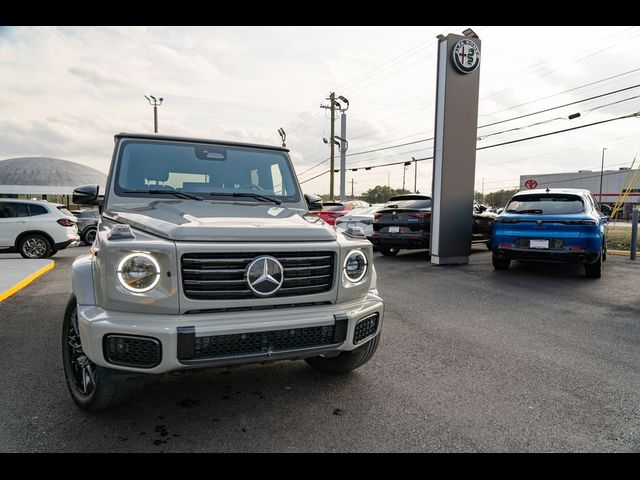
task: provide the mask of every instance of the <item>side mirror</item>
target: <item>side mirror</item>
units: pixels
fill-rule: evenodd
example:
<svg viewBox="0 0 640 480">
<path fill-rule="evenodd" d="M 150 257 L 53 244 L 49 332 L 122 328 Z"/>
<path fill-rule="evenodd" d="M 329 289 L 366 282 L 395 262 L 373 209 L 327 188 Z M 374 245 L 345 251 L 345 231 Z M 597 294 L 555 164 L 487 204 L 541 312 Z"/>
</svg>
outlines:
<svg viewBox="0 0 640 480">
<path fill-rule="evenodd" d="M 321 197 L 315 195 L 309 194 L 304 194 L 304 195 L 309 211 L 318 211 L 322 210 L 323 206 L 322 200 Z"/>
<path fill-rule="evenodd" d="M 603 204 L 601 205 L 600 206 L 600 211 L 603 215 L 608 216 L 610 216 L 612 212 L 612 207 L 608 206 L 610 205 Z"/>
<path fill-rule="evenodd" d="M 482 204 L 480 204 L 478 208 L 480 212 L 482 212 L 486 211 L 488 207 L 486 205 Z"/>
<path fill-rule="evenodd" d="M 101 207 L 105 197 L 99 196 L 99 185 L 92 184 L 79 187 L 74 189 L 72 197 L 72 203 L 79 205 L 97 205 Z"/>
</svg>

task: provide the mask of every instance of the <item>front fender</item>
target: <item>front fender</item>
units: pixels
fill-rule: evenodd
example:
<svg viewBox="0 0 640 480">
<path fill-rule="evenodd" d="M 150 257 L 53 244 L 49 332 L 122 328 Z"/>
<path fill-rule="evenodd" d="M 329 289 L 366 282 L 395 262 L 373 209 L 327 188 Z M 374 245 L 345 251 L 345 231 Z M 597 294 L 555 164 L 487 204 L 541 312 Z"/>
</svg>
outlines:
<svg viewBox="0 0 640 480">
<path fill-rule="evenodd" d="M 96 305 L 93 272 L 93 268 L 94 258 L 93 254 L 88 254 L 79 257 L 74 261 L 71 268 L 72 280 L 72 288 L 79 305 Z"/>
</svg>

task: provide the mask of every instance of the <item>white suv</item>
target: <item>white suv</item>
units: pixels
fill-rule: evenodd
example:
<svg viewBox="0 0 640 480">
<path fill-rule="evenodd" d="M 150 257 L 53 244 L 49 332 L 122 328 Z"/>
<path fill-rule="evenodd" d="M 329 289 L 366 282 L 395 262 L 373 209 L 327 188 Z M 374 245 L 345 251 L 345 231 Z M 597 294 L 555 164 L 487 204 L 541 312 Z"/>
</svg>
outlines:
<svg viewBox="0 0 640 480">
<path fill-rule="evenodd" d="M 77 219 L 62 204 L 50 203 L 46 201 L 35 201 L 0 198 L 0 252 L 18 252 L 25 258 L 46 258 L 52 256 L 59 250 L 79 244 L 80 238 L 78 234 Z"/>
</svg>

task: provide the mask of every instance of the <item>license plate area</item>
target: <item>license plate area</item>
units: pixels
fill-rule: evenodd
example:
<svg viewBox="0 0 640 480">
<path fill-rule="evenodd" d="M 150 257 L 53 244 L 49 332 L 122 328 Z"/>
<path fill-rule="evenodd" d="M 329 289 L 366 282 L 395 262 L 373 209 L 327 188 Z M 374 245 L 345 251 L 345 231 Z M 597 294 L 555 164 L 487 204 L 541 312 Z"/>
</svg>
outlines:
<svg viewBox="0 0 640 480">
<path fill-rule="evenodd" d="M 389 233 L 399 233 L 400 229 L 400 227 L 398 226 L 389 226 Z"/>
<path fill-rule="evenodd" d="M 529 247 L 533 249 L 548 249 L 549 247 L 549 240 L 547 239 L 530 239 L 529 242 Z"/>
<path fill-rule="evenodd" d="M 347 228 L 356 228 L 357 226 L 358 225 L 354 222 L 348 222 L 347 224 Z"/>
</svg>

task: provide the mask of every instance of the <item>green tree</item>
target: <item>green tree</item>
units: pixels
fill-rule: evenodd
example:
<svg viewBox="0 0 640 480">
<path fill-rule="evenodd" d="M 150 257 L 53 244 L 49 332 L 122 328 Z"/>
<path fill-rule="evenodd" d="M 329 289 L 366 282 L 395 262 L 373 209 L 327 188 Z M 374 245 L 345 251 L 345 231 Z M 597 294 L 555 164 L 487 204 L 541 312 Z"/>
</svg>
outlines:
<svg viewBox="0 0 640 480">
<path fill-rule="evenodd" d="M 413 193 L 405 189 L 393 189 L 388 186 L 384 185 L 377 185 L 367 191 L 361 195 L 361 199 L 372 204 L 377 203 L 385 203 L 392 197 L 399 195 Z"/>
<path fill-rule="evenodd" d="M 474 200 L 478 202 L 478 203 L 482 203 L 484 202 L 483 195 L 481 192 L 475 191 L 474 194 Z"/>
<path fill-rule="evenodd" d="M 508 201 L 513 195 L 519 191 L 519 189 L 514 189 L 504 190 L 505 189 L 494 192 L 488 193 L 485 197 L 485 204 L 490 206 L 494 206 L 499 208 L 505 206 Z"/>
</svg>

